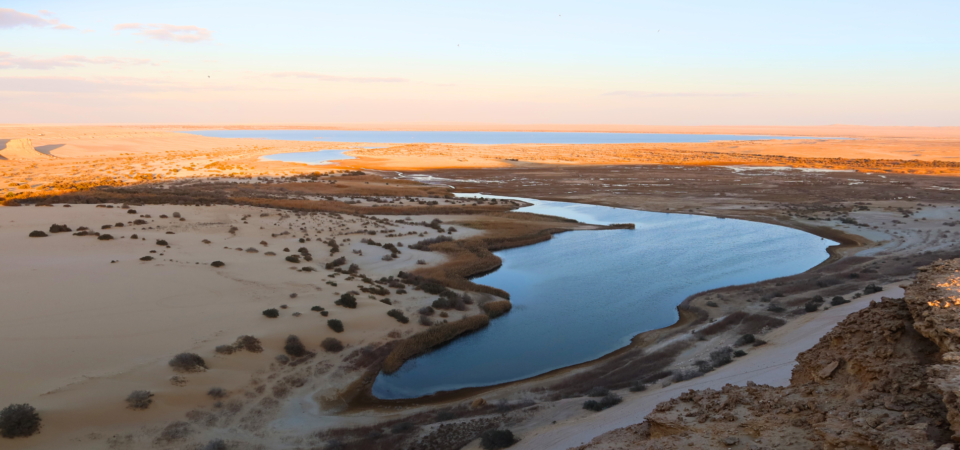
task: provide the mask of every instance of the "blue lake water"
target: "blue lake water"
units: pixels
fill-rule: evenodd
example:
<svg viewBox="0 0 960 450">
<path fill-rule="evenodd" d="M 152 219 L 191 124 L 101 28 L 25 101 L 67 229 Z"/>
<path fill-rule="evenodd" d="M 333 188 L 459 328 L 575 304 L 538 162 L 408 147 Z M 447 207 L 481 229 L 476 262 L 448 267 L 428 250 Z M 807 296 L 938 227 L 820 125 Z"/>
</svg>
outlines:
<svg viewBox="0 0 960 450">
<path fill-rule="evenodd" d="M 581 204 L 520 199 L 535 204 L 518 211 L 555 215 L 594 224 L 635 223 L 636 230 L 576 231 L 558 234 L 550 241 L 495 253 L 504 260 L 501 269 L 472 281 L 508 291 L 514 306 L 511 312 L 492 321 L 488 327 L 408 362 L 393 375 L 379 374 L 373 386 L 373 395 L 383 399 L 413 398 L 454 389 L 490 385 L 522 379 L 594 359 L 624 346 L 638 333 L 672 325 L 678 318 L 676 306 L 691 294 L 725 286 L 750 283 L 804 272 L 828 258 L 827 247 L 837 243 L 791 228 L 746 221 L 692 215 L 656 213 Z"/>
<path fill-rule="evenodd" d="M 230 138 L 255 138 L 281 140 L 343 142 L 398 143 L 453 143 L 476 144 L 529 144 L 533 143 L 556 144 L 609 144 L 632 143 L 697 143 L 736 140 L 773 140 L 796 139 L 804 137 L 749 135 L 690 134 L 640 133 L 558 132 L 488 132 L 466 131 L 376 131 L 354 130 L 201 130 L 186 133 L 211 137 Z"/>
<path fill-rule="evenodd" d="M 268 155 L 260 158 L 264 160 L 313 164 L 327 164 L 331 161 L 355 159 L 352 157 L 343 153 L 351 150 L 319 150 L 321 151 L 290 153 L 283 153 Z"/>
</svg>

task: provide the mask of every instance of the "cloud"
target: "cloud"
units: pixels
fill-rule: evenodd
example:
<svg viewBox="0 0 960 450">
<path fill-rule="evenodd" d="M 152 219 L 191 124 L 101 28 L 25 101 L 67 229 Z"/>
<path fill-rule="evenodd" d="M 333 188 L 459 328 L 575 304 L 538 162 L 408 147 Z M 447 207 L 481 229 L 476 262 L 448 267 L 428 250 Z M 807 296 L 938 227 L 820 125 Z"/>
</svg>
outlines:
<svg viewBox="0 0 960 450">
<path fill-rule="evenodd" d="M 602 96 L 615 96 L 635 98 L 679 97 L 746 97 L 754 95 L 750 93 L 720 93 L 698 92 L 657 92 L 635 91 L 624 90 L 622 91 L 615 91 L 603 93 Z"/>
<path fill-rule="evenodd" d="M 309 79 L 314 79 L 320 81 L 343 82 L 376 83 L 392 83 L 407 82 L 407 79 L 395 77 L 350 77 L 329 75 L 309 72 L 280 72 L 271 74 L 274 77 L 291 77 Z"/>
<path fill-rule="evenodd" d="M 93 78 L 71 77 L 0 77 L 0 92 L 62 94 L 121 94 L 186 92 L 195 93 L 218 91 L 241 91 L 260 90 L 275 91 L 279 89 L 232 85 L 219 85 L 202 82 L 173 81 L 163 78 L 107 77 Z"/>
<path fill-rule="evenodd" d="M 25 26 L 40 28 L 50 27 L 60 30 L 68 30 L 75 29 L 75 27 L 60 23 L 58 19 L 45 19 L 41 17 L 7 8 L 0 8 L 0 29 L 10 29 L 18 27 Z M 51 12 L 42 9 L 41 15 L 52 16 Z"/>
<path fill-rule="evenodd" d="M 12 69 L 16 68 L 23 69 L 46 70 L 65 67 L 78 67 L 89 64 L 100 65 L 112 65 L 116 67 L 133 65 L 154 64 L 149 59 L 135 58 L 97 57 L 89 57 L 74 55 L 66 55 L 48 58 L 21 57 L 15 56 L 8 52 L 0 52 L 0 69 Z"/>
<path fill-rule="evenodd" d="M 182 26 L 166 24 L 151 24 L 145 25 L 137 23 L 125 23 L 114 26 L 114 30 L 120 31 L 127 30 L 142 30 L 133 34 L 145 36 L 150 39 L 165 41 L 172 41 L 186 43 L 194 43 L 205 41 L 212 40 L 212 33 L 207 29 L 195 26 Z"/>
</svg>

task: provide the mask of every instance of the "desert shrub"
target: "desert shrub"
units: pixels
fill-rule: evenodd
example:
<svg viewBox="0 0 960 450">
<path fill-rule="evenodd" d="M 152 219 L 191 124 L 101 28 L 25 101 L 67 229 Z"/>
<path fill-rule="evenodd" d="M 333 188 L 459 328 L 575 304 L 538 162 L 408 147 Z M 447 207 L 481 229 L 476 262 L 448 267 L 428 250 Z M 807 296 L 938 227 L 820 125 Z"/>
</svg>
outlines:
<svg viewBox="0 0 960 450">
<path fill-rule="evenodd" d="M 439 317 L 441 318 L 445 318 L 449 317 L 448 313 L 444 311 L 443 311 L 439 313 Z"/>
<path fill-rule="evenodd" d="M 167 363 L 175 370 L 181 372 L 201 372 L 207 369 L 205 362 L 202 357 L 194 353 L 188 353 L 184 352 L 177 355 Z"/>
<path fill-rule="evenodd" d="M 169 245 L 167 241 L 162 239 L 158 239 L 157 241 L 156 239 L 156 245 L 161 246 L 167 246 Z"/>
<path fill-rule="evenodd" d="M 729 347 L 724 347 L 710 353 L 710 359 L 714 367 L 719 367 L 730 363 L 732 360 L 733 349 Z"/>
<path fill-rule="evenodd" d="M 864 288 L 863 293 L 865 295 L 883 291 L 883 290 L 882 286 L 879 286 L 875 284 L 872 283 L 870 284 Z"/>
<path fill-rule="evenodd" d="M 455 240 L 451 237 L 445 236 L 436 236 L 438 237 L 425 239 L 418 242 L 414 244 L 409 245 L 408 248 L 424 251 L 430 251 L 430 246 L 434 244 L 451 241 Z"/>
<path fill-rule="evenodd" d="M 285 260 L 289 262 L 299 264 L 300 262 L 300 256 L 298 255 L 289 255 L 285 257 Z"/>
<path fill-rule="evenodd" d="M 29 233 L 29 237 L 46 237 L 48 236 L 45 232 L 37 230 L 36 230 Z"/>
<path fill-rule="evenodd" d="M 225 266 L 225 265 L 226 264 L 221 261 L 215 261 L 211 263 L 211 266 L 219 268 Z"/>
<path fill-rule="evenodd" d="M 341 341 L 335 338 L 330 337 L 322 340 L 321 346 L 325 351 L 329 352 L 334 353 L 342 351 L 344 347 Z"/>
<path fill-rule="evenodd" d="M 204 446 L 202 450 L 227 450 L 226 442 L 222 439 L 212 439 Z"/>
<path fill-rule="evenodd" d="M 74 231 L 65 224 L 63 225 L 54 224 L 50 226 L 49 231 L 51 233 L 70 232 Z"/>
<path fill-rule="evenodd" d="M 346 293 L 341 295 L 340 299 L 336 300 L 335 303 L 336 305 L 354 309 L 357 307 L 357 302 L 355 297 L 352 294 Z"/>
<path fill-rule="evenodd" d="M 392 305 L 392 301 L 388 298 L 384 298 L 386 299 L 380 299 L 379 301 L 387 305 Z"/>
<path fill-rule="evenodd" d="M 275 360 L 279 363 L 284 365 L 290 363 L 290 358 L 286 355 L 284 354 L 280 354 L 275 356 Z"/>
<path fill-rule="evenodd" d="M 840 296 L 834 296 L 831 300 L 831 302 L 830 302 L 832 306 L 837 306 L 851 302 L 848 300 L 844 299 L 844 297 Z"/>
<path fill-rule="evenodd" d="M 698 360 L 693 362 L 699 372 L 706 373 L 711 372 L 714 368 L 711 363 L 703 360 Z"/>
<path fill-rule="evenodd" d="M 332 270 L 333 268 L 346 264 L 346 258 L 344 257 L 340 257 L 329 263 L 325 264 L 325 268 L 328 270 Z"/>
<path fill-rule="evenodd" d="M 583 408 L 589 410 L 598 412 L 616 405 L 622 402 L 622 398 L 614 394 L 608 394 L 599 400 L 588 400 L 583 404 Z"/>
<path fill-rule="evenodd" d="M 409 322 L 409 320 L 400 309 L 393 309 L 389 311 L 388 310 L 387 315 L 394 318 L 399 322 L 405 324 Z"/>
<path fill-rule="evenodd" d="M 344 327 L 341 321 L 337 319 L 331 319 L 327 321 L 327 323 L 329 328 L 338 333 L 340 333 L 344 331 Z"/>
<path fill-rule="evenodd" d="M 307 351 L 305 346 L 299 338 L 295 335 L 289 335 L 285 342 L 284 351 L 289 355 L 295 357 L 301 357 L 306 355 Z"/>
<path fill-rule="evenodd" d="M 254 353 L 259 353 L 263 351 L 261 341 L 253 336 L 248 335 L 244 335 L 237 338 L 236 342 L 234 343 L 234 347 L 238 350 L 245 350 Z"/>
<path fill-rule="evenodd" d="M 452 303 L 449 299 L 445 298 L 440 298 L 432 302 L 432 307 L 436 309 L 448 309 L 452 308 Z"/>
<path fill-rule="evenodd" d="M 507 300 L 500 300 L 483 304 L 481 308 L 491 319 L 496 318 L 508 312 L 512 309 L 512 303 Z"/>
<path fill-rule="evenodd" d="M 219 354 L 229 355 L 233 354 L 236 350 L 234 346 L 230 345 L 220 345 L 215 347 L 215 352 Z"/>
<path fill-rule="evenodd" d="M 804 306 L 804 308 L 805 312 L 809 313 L 818 311 L 819 307 L 820 306 L 816 303 L 811 301 L 812 302 L 807 302 Z"/>
<path fill-rule="evenodd" d="M 771 304 L 767 309 L 767 311 L 778 313 L 784 312 L 786 309 L 776 304 Z"/>
<path fill-rule="evenodd" d="M 734 346 L 738 346 L 737 347 L 753 343 L 756 339 L 753 334 L 745 334 L 740 337 L 735 341 Z"/>
<path fill-rule="evenodd" d="M 265 310 L 261 313 L 265 316 L 269 318 L 275 318 L 279 317 L 279 311 L 275 308 L 271 308 L 266 310 Z"/>
<path fill-rule="evenodd" d="M 587 391 L 587 396 L 592 397 L 603 397 L 609 394 L 609 389 L 601 386 L 596 386 Z"/>
<path fill-rule="evenodd" d="M 706 306 L 711 307 L 718 307 L 718 304 L 715 302 L 711 301 L 707 301 L 706 304 Z"/>
<path fill-rule="evenodd" d="M 680 382 L 703 376 L 704 373 L 700 370 L 692 369 L 693 370 L 677 371 L 672 373 L 672 378 L 671 378 L 673 382 Z"/>
<path fill-rule="evenodd" d="M 134 240 L 138 239 L 138 235 L 136 234 L 134 234 L 130 236 L 130 239 L 134 239 Z"/>
<path fill-rule="evenodd" d="M 419 324 L 425 326 L 429 326 L 433 325 L 433 320 L 428 317 L 428 316 L 424 315 L 420 315 L 418 321 Z"/>
<path fill-rule="evenodd" d="M 428 306 L 424 306 L 426 307 L 423 307 L 418 310 L 419 314 L 427 316 L 433 315 L 435 311 L 433 307 Z"/>
<path fill-rule="evenodd" d="M 493 450 L 506 448 L 511 446 L 518 441 L 510 430 L 487 430 L 481 434 L 481 446 L 486 450 Z"/>
<path fill-rule="evenodd" d="M 108 234 L 103 234 L 97 237 L 98 240 L 113 240 L 114 238 L 112 235 Z"/>
<path fill-rule="evenodd" d="M 401 422 L 396 424 L 391 427 L 391 432 L 394 434 L 400 434 L 409 432 L 415 429 L 417 427 L 413 423 L 409 422 Z"/>
<path fill-rule="evenodd" d="M 127 397 L 127 408 L 134 409 L 148 409 L 153 402 L 153 393 L 149 391 L 133 391 Z"/>
<path fill-rule="evenodd" d="M 645 391 L 647 386 L 643 383 L 639 381 L 635 381 L 629 388 L 630 393 L 631 392 L 638 392 Z"/>
<path fill-rule="evenodd" d="M 319 306 L 314 306 L 309 309 L 312 311 L 319 312 L 323 310 L 323 308 Z"/>
<path fill-rule="evenodd" d="M 41 419 L 35 408 L 28 404 L 11 404 L 0 411 L 0 436 L 10 439 L 20 437 L 28 437 L 38 433 L 41 423 Z"/>
<path fill-rule="evenodd" d="M 170 424 L 165 427 L 157 438 L 158 443 L 167 443 L 182 440 L 188 436 L 193 431 L 187 422 L 179 421 Z"/>
<path fill-rule="evenodd" d="M 154 259 L 153 257 L 148 255 L 140 258 L 141 261 L 150 261 Z"/>
<path fill-rule="evenodd" d="M 136 225 L 144 225 L 148 223 L 145 220 L 141 219 L 137 219 L 133 222 L 135 226 Z"/>
<path fill-rule="evenodd" d="M 323 310 L 324 311 L 320 311 L 321 316 L 326 317 L 329 315 L 329 311 Z"/>
<path fill-rule="evenodd" d="M 221 399 L 227 396 L 227 391 L 222 388 L 215 387 L 208 390 L 207 395 L 215 399 Z"/>
<path fill-rule="evenodd" d="M 746 355 L 747 354 L 745 351 L 738 349 L 733 354 L 734 357 L 741 357 Z"/>
<path fill-rule="evenodd" d="M 760 339 L 756 339 L 756 340 L 753 345 L 755 347 L 761 346 L 766 344 L 767 342 L 764 340 Z"/>
</svg>

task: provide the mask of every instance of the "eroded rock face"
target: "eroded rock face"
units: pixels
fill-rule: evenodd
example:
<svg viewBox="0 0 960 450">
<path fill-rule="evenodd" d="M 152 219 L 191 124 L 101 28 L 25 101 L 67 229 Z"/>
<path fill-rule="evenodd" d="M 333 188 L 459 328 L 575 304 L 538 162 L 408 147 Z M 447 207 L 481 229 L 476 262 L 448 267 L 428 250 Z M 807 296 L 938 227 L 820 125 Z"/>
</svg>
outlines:
<svg viewBox="0 0 960 450">
<path fill-rule="evenodd" d="M 581 449 L 634 448 L 638 449 L 727 448 L 760 449 L 776 447 L 780 449 L 938 449 L 952 440 L 945 392 L 949 390 L 954 407 L 960 405 L 960 371 L 942 369 L 938 345 L 914 329 L 914 319 L 906 301 L 886 298 L 848 317 L 811 349 L 800 355 L 789 387 L 774 387 L 751 384 L 745 387 L 727 385 L 720 390 L 689 391 L 676 398 L 658 405 L 643 423 L 614 431 L 599 437 Z M 945 370 L 942 384 L 930 382 L 928 371 Z"/>
<path fill-rule="evenodd" d="M 0 148 L 0 157 L 11 160 L 47 159 L 52 157 L 40 152 L 35 149 L 30 139 L 10 139 L 6 144 L 4 148 Z"/>
<path fill-rule="evenodd" d="M 912 285 L 905 287 L 905 298 L 911 313 L 915 319 L 914 327 L 924 336 L 937 344 L 943 353 L 942 363 L 928 368 L 930 380 L 941 392 L 943 401 L 948 411 L 948 417 L 955 440 L 960 441 L 960 259 L 950 261 L 940 261 L 919 269 L 916 282 Z"/>
</svg>

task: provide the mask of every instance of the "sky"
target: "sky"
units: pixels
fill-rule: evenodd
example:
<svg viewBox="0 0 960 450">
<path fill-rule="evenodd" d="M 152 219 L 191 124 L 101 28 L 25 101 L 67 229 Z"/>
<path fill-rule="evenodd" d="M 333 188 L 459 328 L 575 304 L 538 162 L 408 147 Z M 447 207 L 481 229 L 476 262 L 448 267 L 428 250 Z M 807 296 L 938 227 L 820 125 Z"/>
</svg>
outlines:
<svg viewBox="0 0 960 450">
<path fill-rule="evenodd" d="M 4 0 L 0 2 L 0 123 L 205 123 L 464 122 L 527 124 L 758 125 L 825 125 L 830 124 L 960 126 L 960 2 L 915 0 L 649 1 L 330 1 L 166 0 L 162 2 Z"/>
</svg>

